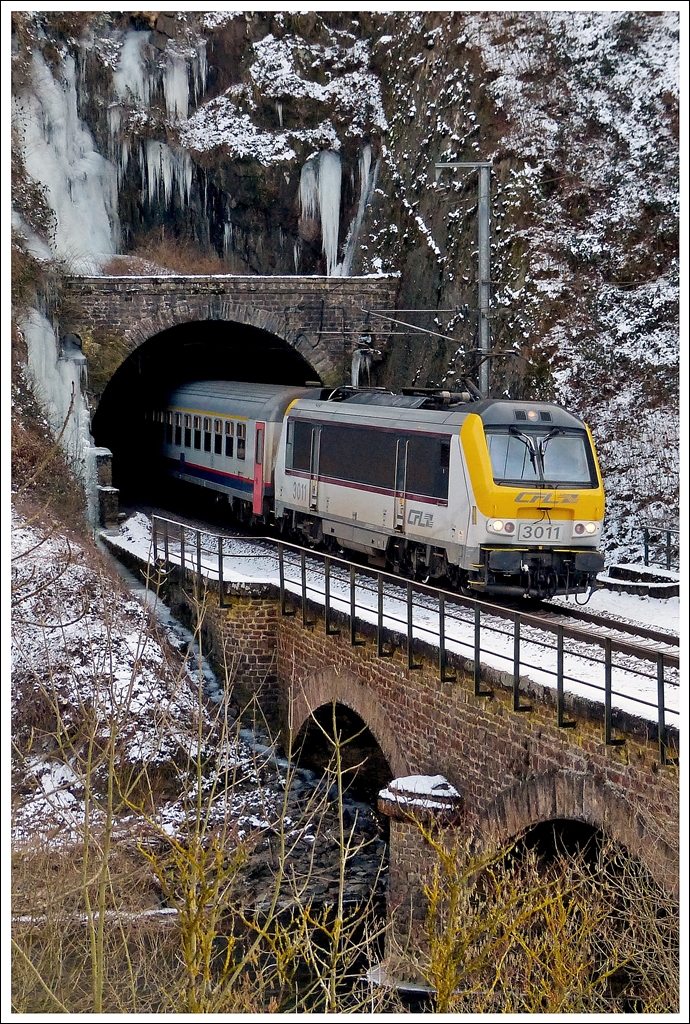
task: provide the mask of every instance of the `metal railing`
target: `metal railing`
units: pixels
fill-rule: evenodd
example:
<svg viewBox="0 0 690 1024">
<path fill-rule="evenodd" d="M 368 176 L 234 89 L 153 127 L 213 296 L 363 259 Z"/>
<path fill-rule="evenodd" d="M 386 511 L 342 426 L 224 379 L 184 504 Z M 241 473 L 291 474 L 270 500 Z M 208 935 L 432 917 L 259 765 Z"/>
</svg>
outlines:
<svg viewBox="0 0 690 1024">
<path fill-rule="evenodd" d="M 258 581 L 277 584 L 282 616 L 295 616 L 299 610 L 304 628 L 312 628 L 316 621 L 310 618 L 309 601 L 323 606 L 326 636 L 340 635 L 334 616 L 347 623 L 351 645 L 365 645 L 357 622 L 374 626 L 378 657 L 392 657 L 396 635 L 403 638 L 409 670 L 422 668 L 415 658 L 415 640 L 437 648 L 439 682 L 454 682 L 453 664 L 467 656 L 466 670 L 472 672 L 475 696 L 490 696 L 492 691 L 482 687 L 482 654 L 504 663 L 512 684 L 513 711 L 529 712 L 533 705 L 522 703 L 521 674 L 527 670 L 551 680 L 544 685 L 555 688 L 557 726 L 570 729 L 576 724 L 566 719 L 566 684 L 575 685 L 604 707 L 605 743 L 615 746 L 625 741 L 614 737 L 614 698 L 625 701 L 634 714 L 656 721 L 660 759 L 663 764 L 676 763 L 677 751 L 671 747 L 667 716 L 678 716 L 678 710 L 668 707 L 668 691 L 677 689 L 678 655 L 583 629 L 415 582 L 328 554 L 269 537 L 243 538 L 225 536 L 155 515 L 152 519 L 153 560 L 168 571 L 178 568 L 198 579 L 218 580 L 220 607 L 231 607 L 226 592 L 226 559 L 270 562 L 270 578 Z M 572 675 L 577 660 L 595 666 L 601 682 Z M 617 688 L 623 676 L 645 695 L 626 693 Z M 572 641 L 577 647 L 567 647 L 565 641 Z"/>
<path fill-rule="evenodd" d="M 680 555 L 679 530 L 674 528 L 658 527 L 646 525 L 642 528 L 643 536 L 644 566 L 664 564 L 665 569 L 679 568 Z"/>
</svg>

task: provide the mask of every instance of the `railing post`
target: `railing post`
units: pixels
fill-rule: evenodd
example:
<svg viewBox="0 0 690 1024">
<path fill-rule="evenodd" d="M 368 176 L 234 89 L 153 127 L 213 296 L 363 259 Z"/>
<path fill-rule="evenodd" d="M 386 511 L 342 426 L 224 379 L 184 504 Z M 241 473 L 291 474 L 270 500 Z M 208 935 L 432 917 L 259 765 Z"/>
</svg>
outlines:
<svg viewBox="0 0 690 1024">
<path fill-rule="evenodd" d="M 295 615 L 295 611 L 286 609 L 286 595 L 285 582 L 284 559 L 284 548 L 282 543 L 278 542 L 279 583 L 280 595 L 280 600 L 281 616 L 288 617 Z"/>
<path fill-rule="evenodd" d="M 408 669 L 412 670 L 422 668 L 421 664 L 414 664 L 413 639 L 413 599 L 412 584 L 408 582 L 407 585 L 407 645 Z"/>
<path fill-rule="evenodd" d="M 439 677 L 441 682 L 454 682 L 456 679 L 456 674 L 449 676 L 446 673 L 446 660 L 445 615 L 445 597 L 439 592 Z"/>
<path fill-rule="evenodd" d="M 377 573 L 377 649 L 378 657 L 388 657 L 390 655 L 384 651 L 383 628 L 384 599 L 383 580 L 381 573 Z"/>
<path fill-rule="evenodd" d="M 327 555 L 324 559 L 324 582 L 325 604 L 325 632 L 327 636 L 335 636 L 340 634 L 340 629 L 331 629 L 330 622 L 331 603 L 330 584 L 330 568 L 331 566 L 330 559 Z"/>
<path fill-rule="evenodd" d="M 657 656 L 657 691 L 658 713 L 658 735 L 660 763 L 664 766 L 667 762 L 667 740 L 665 716 L 665 687 L 664 676 L 663 653 L 659 652 Z"/>
<path fill-rule="evenodd" d="M 475 696 L 491 696 L 493 693 L 489 690 L 482 691 L 481 686 L 481 612 L 479 604 L 475 602 L 474 611 L 474 692 Z"/>
<path fill-rule="evenodd" d="M 531 705 L 520 705 L 520 675 L 521 631 L 521 616 L 516 614 L 514 620 L 514 640 L 513 663 L 513 710 L 518 712 L 531 710 Z"/>
<path fill-rule="evenodd" d="M 164 549 L 165 567 L 167 571 L 169 564 L 169 540 L 168 523 L 166 519 L 164 522 Z"/>
<path fill-rule="evenodd" d="M 575 727 L 575 721 L 565 721 L 564 706 L 564 627 L 560 624 L 557 628 L 557 720 L 559 728 L 571 728 Z"/>
<path fill-rule="evenodd" d="M 352 646 L 363 646 L 365 641 L 356 639 L 356 581 L 355 568 L 353 564 L 350 565 L 350 642 Z"/>
<path fill-rule="evenodd" d="M 610 638 L 606 638 L 604 647 L 605 655 L 605 743 L 608 745 L 624 745 L 624 739 L 614 739 L 612 736 L 612 643 Z"/>
<path fill-rule="evenodd" d="M 154 515 L 152 518 L 152 538 L 153 558 L 155 564 L 158 560 L 157 529 L 157 519 Z"/>
<path fill-rule="evenodd" d="M 200 583 L 201 579 L 201 532 L 198 528 L 196 531 L 196 551 L 197 573 Z"/>
<path fill-rule="evenodd" d="M 308 627 L 314 625 L 314 621 L 308 621 L 307 614 L 307 597 L 306 574 L 306 554 L 303 549 L 300 553 L 301 573 L 301 591 L 302 613 L 302 623 L 303 627 Z"/>
<path fill-rule="evenodd" d="M 221 608 L 231 608 L 231 602 L 224 601 L 224 586 L 223 563 L 224 558 L 223 543 L 223 537 L 219 536 L 218 539 L 218 566 L 219 588 L 219 604 Z"/>
<path fill-rule="evenodd" d="M 180 556 L 181 576 L 182 582 L 184 582 L 185 570 L 185 529 L 184 525 L 180 525 Z"/>
</svg>

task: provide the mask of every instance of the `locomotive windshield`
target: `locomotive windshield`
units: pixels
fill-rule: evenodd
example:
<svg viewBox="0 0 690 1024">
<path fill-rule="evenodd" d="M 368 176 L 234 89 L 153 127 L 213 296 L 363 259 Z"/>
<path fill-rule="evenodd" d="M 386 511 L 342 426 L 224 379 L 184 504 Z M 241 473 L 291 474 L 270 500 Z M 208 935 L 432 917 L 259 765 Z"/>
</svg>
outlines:
<svg viewBox="0 0 690 1024">
<path fill-rule="evenodd" d="M 486 436 L 494 479 L 496 483 L 553 487 L 597 487 L 597 479 L 589 439 L 583 431 L 554 428 L 547 432 L 525 431 L 511 425 L 508 429 L 486 430 Z"/>
</svg>

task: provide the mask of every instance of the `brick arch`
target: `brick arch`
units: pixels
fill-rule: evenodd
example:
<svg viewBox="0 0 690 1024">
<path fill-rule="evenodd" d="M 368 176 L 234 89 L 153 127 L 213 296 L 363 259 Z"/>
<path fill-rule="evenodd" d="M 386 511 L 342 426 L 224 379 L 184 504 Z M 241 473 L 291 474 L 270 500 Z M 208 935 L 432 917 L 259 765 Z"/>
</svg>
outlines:
<svg viewBox="0 0 690 1024">
<path fill-rule="evenodd" d="M 300 682 L 291 684 L 286 726 L 295 738 L 312 713 L 322 706 L 330 703 L 334 700 L 352 710 L 362 719 L 373 735 L 389 765 L 392 778 L 410 774 L 408 762 L 391 728 L 390 717 L 363 678 L 338 666 L 332 665 L 311 674 Z"/>
<path fill-rule="evenodd" d="M 482 814 L 482 834 L 487 845 L 501 845 L 533 825 L 558 819 L 582 821 L 599 829 L 644 864 L 658 883 L 670 891 L 676 891 L 678 884 L 678 853 L 663 837 L 663 825 L 650 814 L 641 814 L 627 798 L 625 792 L 593 774 L 563 771 L 546 773 L 517 784 L 503 791 L 487 805 Z"/>
<path fill-rule="evenodd" d="M 244 304 L 236 304 L 221 296 L 201 296 L 195 300 L 193 296 L 179 302 L 173 310 L 166 308 L 158 309 L 141 317 L 122 329 L 129 353 L 133 352 L 156 335 L 175 327 L 208 320 L 240 324 L 257 328 L 275 336 L 297 350 L 304 359 L 318 369 L 317 363 L 323 362 L 323 354 L 317 355 L 315 346 L 302 331 L 288 329 L 284 318 L 273 312 Z"/>
</svg>

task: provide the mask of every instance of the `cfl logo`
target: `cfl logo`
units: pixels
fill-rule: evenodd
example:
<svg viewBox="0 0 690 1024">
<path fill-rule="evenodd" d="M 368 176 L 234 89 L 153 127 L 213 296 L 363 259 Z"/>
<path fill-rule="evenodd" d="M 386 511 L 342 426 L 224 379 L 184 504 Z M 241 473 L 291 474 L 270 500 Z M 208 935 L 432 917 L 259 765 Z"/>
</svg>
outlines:
<svg viewBox="0 0 690 1024">
<path fill-rule="evenodd" d="M 412 508 L 409 512 L 407 521 L 409 525 L 416 526 L 423 528 L 431 528 L 433 525 L 433 514 Z"/>
</svg>

